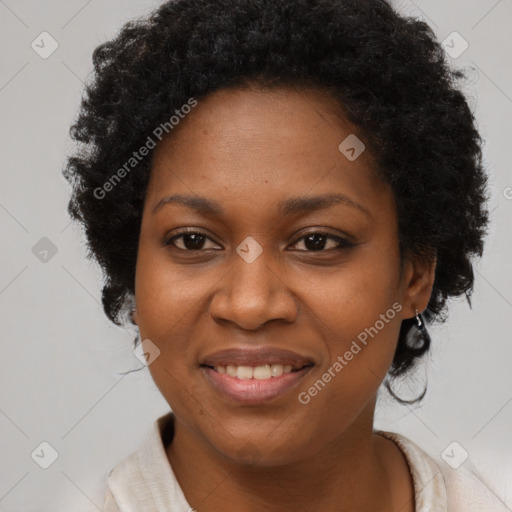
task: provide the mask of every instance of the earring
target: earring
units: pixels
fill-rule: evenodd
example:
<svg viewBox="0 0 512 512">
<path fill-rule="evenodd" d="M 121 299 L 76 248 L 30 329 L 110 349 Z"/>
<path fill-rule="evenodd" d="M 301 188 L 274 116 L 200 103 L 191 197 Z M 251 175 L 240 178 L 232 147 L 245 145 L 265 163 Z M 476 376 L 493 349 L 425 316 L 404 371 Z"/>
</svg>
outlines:
<svg viewBox="0 0 512 512">
<path fill-rule="evenodd" d="M 425 331 L 425 326 L 423 320 L 423 319 L 417 308 L 415 308 L 415 313 L 416 325 L 417 329 L 421 331 Z"/>
</svg>

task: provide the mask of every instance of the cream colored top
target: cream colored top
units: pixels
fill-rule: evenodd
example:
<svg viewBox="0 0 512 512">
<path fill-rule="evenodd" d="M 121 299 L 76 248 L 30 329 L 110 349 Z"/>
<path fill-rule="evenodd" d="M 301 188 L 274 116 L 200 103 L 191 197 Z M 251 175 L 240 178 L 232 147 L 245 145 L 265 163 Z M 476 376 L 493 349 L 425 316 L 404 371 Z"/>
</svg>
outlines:
<svg viewBox="0 0 512 512">
<path fill-rule="evenodd" d="M 168 461 L 165 449 L 165 440 L 170 441 L 173 435 L 174 414 L 170 412 L 155 421 L 149 434 L 140 448 L 126 458 L 109 472 L 103 512 L 190 512 L 194 511 L 187 501 Z M 416 503 L 416 512 L 505 512 L 510 510 L 465 463 L 456 470 L 451 468 L 442 460 L 437 462 L 406 437 L 393 432 L 375 431 L 379 434 L 395 442 L 403 452 L 407 461 L 413 478 Z"/>
</svg>

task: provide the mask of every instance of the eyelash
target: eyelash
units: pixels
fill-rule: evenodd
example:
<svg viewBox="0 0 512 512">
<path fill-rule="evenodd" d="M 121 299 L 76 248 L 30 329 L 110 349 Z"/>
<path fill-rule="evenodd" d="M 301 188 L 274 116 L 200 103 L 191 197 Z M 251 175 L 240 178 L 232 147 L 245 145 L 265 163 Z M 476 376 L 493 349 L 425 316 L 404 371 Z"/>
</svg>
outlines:
<svg viewBox="0 0 512 512">
<path fill-rule="evenodd" d="M 317 251 L 309 250 L 300 250 L 299 252 L 319 253 L 333 251 L 331 250 L 339 251 L 351 248 L 357 245 L 347 239 L 321 231 L 313 231 L 305 234 L 294 242 L 292 245 L 296 245 L 300 241 L 311 235 L 319 235 L 323 236 L 327 239 L 333 240 L 339 244 L 339 246 L 334 248 L 328 249 L 327 250 L 323 249 Z M 177 239 L 181 238 L 185 235 L 190 234 L 196 234 L 212 241 L 206 234 L 200 231 L 190 229 L 182 231 L 164 240 L 164 246 L 172 246 L 173 249 L 184 252 L 201 252 L 205 249 L 199 249 L 195 250 L 191 249 L 182 249 L 177 247 L 172 243 Z"/>
</svg>

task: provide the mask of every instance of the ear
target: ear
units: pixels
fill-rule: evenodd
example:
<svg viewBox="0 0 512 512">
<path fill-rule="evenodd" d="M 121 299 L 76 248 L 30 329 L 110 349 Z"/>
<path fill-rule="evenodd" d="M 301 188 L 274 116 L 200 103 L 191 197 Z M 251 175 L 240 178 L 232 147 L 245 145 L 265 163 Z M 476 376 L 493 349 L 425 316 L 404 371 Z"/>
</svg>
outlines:
<svg viewBox="0 0 512 512">
<path fill-rule="evenodd" d="M 405 318 L 410 318 L 414 316 L 416 307 L 420 313 L 425 310 L 430 299 L 434 282 L 437 256 L 428 257 L 413 257 L 405 258 L 403 274 L 403 295 L 402 302 Z M 406 315 L 410 312 L 410 316 Z"/>
<path fill-rule="evenodd" d="M 131 318 L 133 322 L 137 325 L 138 325 L 138 318 L 136 309 L 134 308 L 131 313 Z"/>
</svg>

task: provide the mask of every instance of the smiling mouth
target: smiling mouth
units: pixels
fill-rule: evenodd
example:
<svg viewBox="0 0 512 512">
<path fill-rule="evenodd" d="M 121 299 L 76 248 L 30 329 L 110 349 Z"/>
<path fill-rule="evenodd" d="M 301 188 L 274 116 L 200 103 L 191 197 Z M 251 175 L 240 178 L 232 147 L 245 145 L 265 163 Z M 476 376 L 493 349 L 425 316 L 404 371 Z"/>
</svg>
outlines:
<svg viewBox="0 0 512 512">
<path fill-rule="evenodd" d="M 297 372 L 307 367 L 314 366 L 311 364 L 307 364 L 299 367 L 295 367 L 291 365 L 273 364 L 266 364 L 255 366 L 239 365 L 219 365 L 217 366 L 201 365 L 202 367 L 209 368 L 220 374 L 225 374 L 242 380 L 246 379 L 263 380 L 276 378 L 286 374 Z"/>
<path fill-rule="evenodd" d="M 255 366 L 241 365 L 217 365 L 213 366 L 202 364 L 200 367 L 209 384 L 231 404 L 250 406 L 260 406 L 286 396 L 300 384 L 313 367 L 313 363 L 304 364 L 298 363 L 295 367 L 291 365 L 273 364 L 269 363 Z"/>
</svg>

